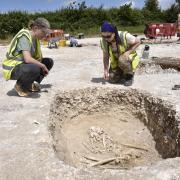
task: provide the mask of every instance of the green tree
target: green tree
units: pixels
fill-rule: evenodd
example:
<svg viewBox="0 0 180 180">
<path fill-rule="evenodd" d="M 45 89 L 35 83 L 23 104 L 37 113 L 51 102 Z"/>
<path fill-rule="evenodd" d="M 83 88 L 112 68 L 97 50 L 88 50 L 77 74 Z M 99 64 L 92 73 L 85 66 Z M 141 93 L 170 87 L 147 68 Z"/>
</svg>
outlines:
<svg viewBox="0 0 180 180">
<path fill-rule="evenodd" d="M 122 25 L 126 25 L 127 26 L 132 25 L 131 22 L 132 15 L 132 11 L 131 4 L 124 4 L 126 5 L 120 6 L 118 14 L 120 23 Z"/>
<path fill-rule="evenodd" d="M 87 8 L 86 3 L 85 1 L 80 2 L 82 3 L 78 3 L 78 6 L 79 10 L 85 10 Z"/>
<path fill-rule="evenodd" d="M 114 8 L 106 9 L 101 6 L 97 8 L 93 7 L 87 7 L 85 1 L 86 0 L 80 2 L 79 4 L 77 0 L 73 0 L 67 7 L 64 7 L 55 11 L 41 12 L 31 13 L 15 11 L 11 12 L 4 13 L 0 13 L 0 38 L 5 38 L 18 32 L 21 28 L 26 27 L 30 19 L 35 19 L 38 17 L 43 17 L 49 20 L 50 24 L 53 29 L 64 29 L 65 32 L 73 33 L 82 32 L 86 33 L 87 32 L 92 32 L 96 33 L 99 32 L 99 28 L 103 22 L 106 20 L 120 27 L 125 26 L 123 27 L 132 26 L 142 25 L 146 22 L 175 22 L 177 19 L 178 7 L 177 3 L 167 10 L 162 11 L 159 7 L 158 0 L 146 0 L 144 8 L 140 9 L 132 8 L 132 4 L 126 4 L 122 6 Z"/>
<path fill-rule="evenodd" d="M 177 5 L 176 4 L 172 4 L 174 5 L 170 5 L 172 6 L 164 12 L 165 16 L 164 14 L 166 22 L 176 22 L 177 20 L 179 10 L 177 9 L 179 9 Z"/>
<path fill-rule="evenodd" d="M 145 5 L 143 9 L 142 8 L 142 12 L 144 16 L 146 22 L 157 22 L 162 21 L 161 16 L 162 18 L 162 12 L 160 8 L 159 9 L 159 5 L 158 0 L 146 0 L 145 3 Z"/>
<path fill-rule="evenodd" d="M 177 3 L 178 13 L 180 13 L 180 0 L 176 0 L 175 2 Z"/>
<path fill-rule="evenodd" d="M 145 4 L 144 8 L 147 10 L 151 11 L 152 12 L 159 12 L 160 11 L 159 4 L 158 0 L 145 0 Z"/>
</svg>

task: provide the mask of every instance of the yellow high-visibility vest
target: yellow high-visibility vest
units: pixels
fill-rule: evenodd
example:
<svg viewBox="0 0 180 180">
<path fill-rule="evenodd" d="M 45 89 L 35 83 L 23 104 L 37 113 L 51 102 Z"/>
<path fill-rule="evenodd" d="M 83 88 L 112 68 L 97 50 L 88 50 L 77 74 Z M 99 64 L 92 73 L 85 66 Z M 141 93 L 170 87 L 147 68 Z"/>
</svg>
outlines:
<svg viewBox="0 0 180 180">
<path fill-rule="evenodd" d="M 110 56 L 110 65 L 112 69 L 116 69 L 118 66 L 118 61 L 117 57 L 113 54 L 112 47 L 108 45 L 108 43 L 102 38 L 100 42 L 101 43 L 101 47 L 103 50 L 103 51 L 107 52 L 108 49 L 110 51 L 108 52 Z M 128 46 L 126 36 L 127 32 L 118 31 L 121 43 L 119 46 L 119 50 L 120 54 L 122 54 L 126 52 L 128 48 Z M 137 67 L 139 63 L 140 59 L 136 52 L 137 51 L 133 51 L 129 56 L 129 58 L 132 62 L 132 69 L 134 72 Z"/>
<path fill-rule="evenodd" d="M 2 64 L 3 70 L 3 77 L 7 80 L 9 80 L 11 77 L 12 70 L 13 70 L 15 66 L 20 64 L 24 62 L 23 56 L 22 52 L 19 52 L 19 53 L 15 55 L 14 53 L 16 52 L 17 44 L 20 37 L 25 36 L 28 38 L 31 47 L 34 47 L 33 46 L 32 38 L 30 32 L 30 31 L 26 29 L 21 29 L 12 40 L 10 44 L 10 46 L 6 55 L 6 59 L 4 60 Z M 40 47 L 40 43 L 38 39 L 36 41 L 36 47 L 35 49 L 31 48 L 33 49 L 33 52 L 31 52 L 32 57 L 37 60 L 40 60 L 42 57 L 42 55 Z"/>
</svg>

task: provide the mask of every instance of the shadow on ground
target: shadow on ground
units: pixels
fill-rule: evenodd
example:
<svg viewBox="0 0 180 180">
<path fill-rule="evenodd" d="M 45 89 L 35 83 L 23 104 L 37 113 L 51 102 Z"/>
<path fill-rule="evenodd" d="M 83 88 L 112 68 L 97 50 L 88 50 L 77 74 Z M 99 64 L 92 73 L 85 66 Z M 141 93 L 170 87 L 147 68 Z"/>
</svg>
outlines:
<svg viewBox="0 0 180 180">
<path fill-rule="evenodd" d="M 91 82 L 95 83 L 99 83 L 106 84 L 107 82 L 107 81 L 103 79 L 105 78 L 100 77 L 96 78 L 92 78 L 91 81 Z"/>
<path fill-rule="evenodd" d="M 52 86 L 52 84 L 41 84 L 41 89 L 45 89 L 53 87 Z"/>
<path fill-rule="evenodd" d="M 48 90 L 47 89 L 52 87 L 52 84 L 42 84 L 41 86 L 41 90 L 42 89 L 40 93 L 43 92 L 44 92 L 48 93 Z M 19 97 L 14 88 L 6 93 L 8 94 L 6 95 L 11 96 L 15 96 Z M 30 93 L 32 94 L 28 97 L 25 98 L 39 98 L 41 95 L 38 93 Z"/>
<path fill-rule="evenodd" d="M 52 84 L 41 84 L 41 92 L 46 93 L 50 92 L 47 90 L 50 89 L 52 86 Z"/>
<path fill-rule="evenodd" d="M 8 96 L 15 96 L 19 97 L 16 91 L 14 90 L 16 89 L 11 89 L 13 90 L 9 90 L 7 93 Z M 27 98 L 34 98 L 35 99 L 40 97 L 41 95 L 38 93 L 33 93 L 28 97 L 24 97 Z"/>
</svg>

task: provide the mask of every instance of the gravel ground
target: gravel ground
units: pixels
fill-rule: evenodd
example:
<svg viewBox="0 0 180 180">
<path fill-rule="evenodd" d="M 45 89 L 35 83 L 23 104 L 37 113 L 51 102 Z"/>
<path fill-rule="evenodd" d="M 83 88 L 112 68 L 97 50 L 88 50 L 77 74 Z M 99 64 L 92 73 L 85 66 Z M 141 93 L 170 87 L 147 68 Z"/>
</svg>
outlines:
<svg viewBox="0 0 180 180">
<path fill-rule="evenodd" d="M 104 171 L 100 173 L 81 169 L 76 169 L 66 165 L 61 161 L 58 160 L 53 151 L 51 144 L 51 139 L 47 127 L 47 121 L 49 117 L 49 111 L 52 100 L 57 91 L 62 90 L 68 90 L 94 86 L 103 87 L 126 88 L 120 85 L 112 85 L 104 82 L 102 78 L 103 73 L 102 62 L 102 53 L 99 44 L 99 38 L 93 38 L 80 40 L 85 45 L 80 48 L 61 47 L 58 49 L 49 49 L 44 46 L 42 48 L 44 57 L 50 57 L 54 59 L 54 67 L 47 77 L 42 83 L 42 93 L 36 94 L 29 98 L 21 98 L 17 96 L 13 89 L 15 81 L 5 81 L 0 72 L 0 82 L 1 86 L 0 93 L 0 150 L 0 179 L 13 180 L 28 180 L 35 179 L 39 180 L 64 179 L 139 179 L 160 179 L 164 180 L 173 179 L 177 180 L 180 179 L 180 158 L 166 160 L 159 162 L 153 167 L 138 167 L 127 173 L 119 171 Z M 171 89 L 174 84 L 180 84 L 180 73 L 164 73 L 163 71 L 157 74 L 152 74 L 136 75 L 134 84 L 131 88 L 143 90 L 168 101 L 174 105 L 178 113 L 180 112 L 180 91 L 172 91 Z M 180 53 L 179 49 L 180 45 L 175 43 L 167 44 L 150 44 L 150 57 L 179 57 Z M 7 46 L 0 46 L 0 52 L 1 56 L 0 61 L 4 58 L 7 50 Z M 138 52 L 141 55 L 144 45 L 140 45 Z M 2 68 L 0 67 L 1 72 Z"/>
</svg>

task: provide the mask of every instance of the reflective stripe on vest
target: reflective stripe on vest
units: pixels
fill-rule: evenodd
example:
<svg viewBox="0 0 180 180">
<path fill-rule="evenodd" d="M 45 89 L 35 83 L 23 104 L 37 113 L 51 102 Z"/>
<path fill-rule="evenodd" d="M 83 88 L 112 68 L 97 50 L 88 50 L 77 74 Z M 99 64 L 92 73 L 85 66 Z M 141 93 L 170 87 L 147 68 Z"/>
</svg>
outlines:
<svg viewBox="0 0 180 180">
<path fill-rule="evenodd" d="M 30 30 L 22 29 L 17 33 L 11 42 L 9 49 L 6 55 L 6 59 L 3 62 L 3 75 L 6 80 L 9 80 L 11 77 L 11 73 L 15 66 L 24 62 L 23 58 L 23 54 L 21 53 L 14 55 L 15 51 L 17 47 L 18 39 L 24 35 L 27 37 L 30 43 L 31 47 L 33 47 L 33 44 L 31 35 L 29 31 Z M 36 40 L 36 50 L 35 48 L 33 54 L 31 54 L 33 58 L 37 59 L 37 60 L 42 58 L 42 52 L 41 54 L 40 44 L 39 40 Z"/>
<path fill-rule="evenodd" d="M 13 66 L 8 66 L 3 64 L 2 66 L 4 70 L 13 70 L 11 69 L 15 67 Z"/>
<path fill-rule="evenodd" d="M 22 61 L 23 59 L 22 60 L 22 55 L 20 54 L 16 56 L 12 57 L 11 58 L 7 52 L 6 57 L 8 59 L 10 59 L 18 61 Z"/>
</svg>

